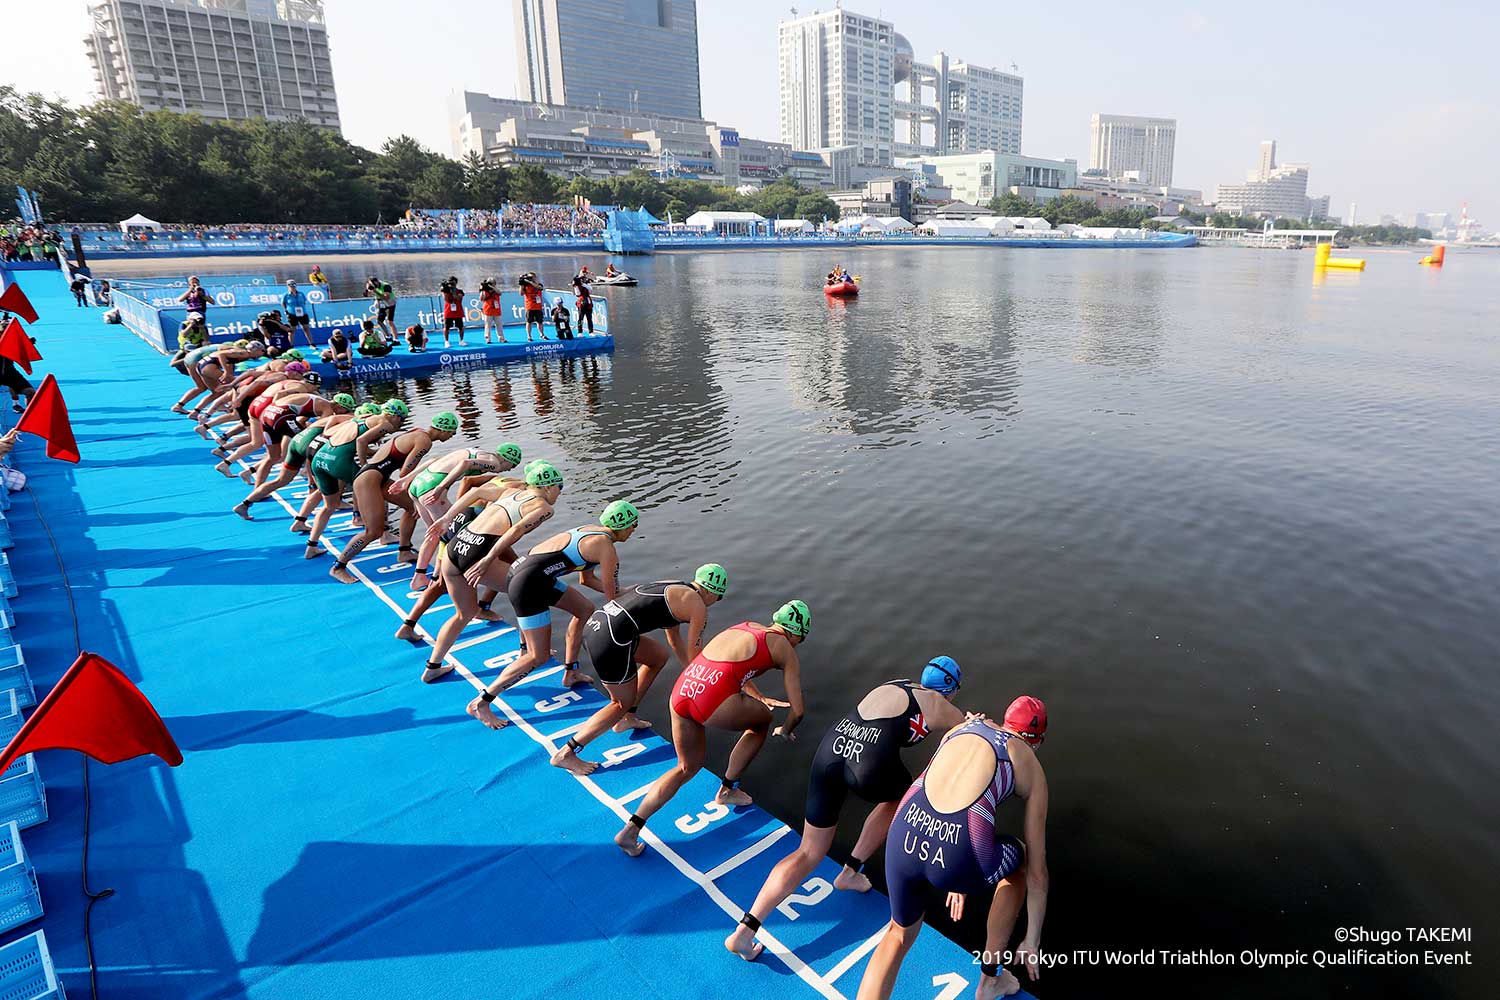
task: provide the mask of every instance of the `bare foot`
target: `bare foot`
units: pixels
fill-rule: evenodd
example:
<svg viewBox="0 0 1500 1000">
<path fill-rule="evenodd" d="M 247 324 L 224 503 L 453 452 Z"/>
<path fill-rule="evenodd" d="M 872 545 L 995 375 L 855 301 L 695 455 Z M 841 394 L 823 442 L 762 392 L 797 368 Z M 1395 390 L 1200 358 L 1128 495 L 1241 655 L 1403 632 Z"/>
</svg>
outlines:
<svg viewBox="0 0 1500 1000">
<path fill-rule="evenodd" d="M 868 877 L 845 866 L 834 881 L 834 889 L 852 891 L 862 893 L 868 892 L 871 888 L 871 883 Z"/>
<path fill-rule="evenodd" d="M 747 927 L 740 925 L 734 932 L 725 939 L 724 945 L 727 950 L 746 961 L 753 962 L 758 958 L 763 949 L 763 945 L 755 941 L 753 933 Z"/>
<path fill-rule="evenodd" d="M 357 578 L 344 567 L 336 564 L 330 570 L 329 575 L 340 582 L 346 584 L 353 584 L 357 582 Z"/>
<path fill-rule="evenodd" d="M 614 733 L 623 733 L 629 731 L 648 729 L 652 726 L 650 723 L 641 719 L 632 713 L 626 713 L 628 714 L 611 728 Z"/>
<path fill-rule="evenodd" d="M 456 669 L 451 665 L 443 664 L 433 668 L 430 664 L 424 668 L 421 678 L 423 683 L 432 683 Z"/>
<path fill-rule="evenodd" d="M 632 857 L 638 857 L 645 849 L 645 845 L 639 840 L 637 827 L 628 822 L 625 827 L 615 836 L 614 842 L 623 852 Z"/>
<path fill-rule="evenodd" d="M 203 439 L 207 440 L 209 433 L 209 428 L 202 424 L 195 426 L 195 430 Z"/>
<path fill-rule="evenodd" d="M 569 669 L 564 672 L 562 682 L 565 687 L 571 687 L 591 682 L 591 678 L 579 670 L 573 669 Z"/>
<path fill-rule="evenodd" d="M 304 559 L 311 559 L 318 558 L 324 555 L 325 551 L 321 545 L 309 542 L 306 547 L 304 553 Z"/>
<path fill-rule="evenodd" d="M 485 608 L 481 608 L 476 611 L 475 617 L 480 620 L 491 622 L 503 622 L 504 620 L 501 614 L 491 609 Z"/>
<path fill-rule="evenodd" d="M 400 537 L 394 532 L 390 531 L 386 531 L 382 536 L 381 540 L 381 544 L 390 544 L 397 543 Z"/>
<path fill-rule="evenodd" d="M 749 794 L 738 788 L 726 789 L 722 785 L 715 797 L 715 802 L 722 805 L 733 806 L 745 806 L 751 804 L 752 798 Z"/>
<path fill-rule="evenodd" d="M 417 641 L 417 635 L 414 627 L 405 623 L 395 632 L 394 637 L 399 640 L 412 641 Z"/>
<path fill-rule="evenodd" d="M 219 473 L 227 478 L 232 479 L 237 478 L 230 470 L 229 466 L 225 462 L 221 462 L 215 465 L 215 471 Z"/>
<path fill-rule="evenodd" d="M 187 414 L 188 412 L 184 406 L 180 404 L 174 404 L 171 408 L 171 412 L 179 414 Z"/>
<path fill-rule="evenodd" d="M 572 748 L 565 745 L 551 756 L 550 762 L 553 766 L 561 768 L 575 775 L 586 776 L 593 773 L 599 767 L 599 763 L 581 760 Z"/>
<path fill-rule="evenodd" d="M 221 459 L 227 459 L 228 456 L 226 451 L 221 447 L 217 447 L 211 450 L 211 454 Z"/>
<path fill-rule="evenodd" d="M 311 528 L 304 519 L 299 518 L 295 518 L 289 528 L 289 532 L 303 534 L 310 534 Z"/>
<path fill-rule="evenodd" d="M 409 586 L 410 590 L 419 592 L 425 590 L 430 583 L 430 574 L 418 572 L 414 574 Z"/>
<path fill-rule="evenodd" d="M 255 520 L 251 517 L 249 505 L 243 501 L 232 508 L 233 512 L 240 517 L 248 521 Z"/>
<path fill-rule="evenodd" d="M 1013 995 L 1019 992 L 1021 987 L 1017 978 L 1008 970 L 1002 969 L 998 977 L 991 977 L 982 974 L 975 994 L 976 1000 L 995 1000 L 999 997 Z"/>
<path fill-rule="evenodd" d="M 415 551 L 409 548 L 405 548 L 398 551 L 397 564 L 415 564 L 417 558 Z"/>
<path fill-rule="evenodd" d="M 476 697 L 466 706 L 468 714 L 492 730 L 499 730 L 509 725 L 509 721 L 498 717 L 482 697 Z"/>
<path fill-rule="evenodd" d="M 254 483 L 254 474 L 252 470 L 244 470 L 239 474 L 239 478 L 248 485 Z"/>
</svg>

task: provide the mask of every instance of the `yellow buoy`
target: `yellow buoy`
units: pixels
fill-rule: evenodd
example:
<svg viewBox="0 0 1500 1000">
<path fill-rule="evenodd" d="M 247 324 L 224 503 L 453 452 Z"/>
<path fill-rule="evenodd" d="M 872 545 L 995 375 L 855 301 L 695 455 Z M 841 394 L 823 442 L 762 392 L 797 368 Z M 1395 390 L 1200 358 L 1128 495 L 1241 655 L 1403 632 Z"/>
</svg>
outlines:
<svg viewBox="0 0 1500 1000">
<path fill-rule="evenodd" d="M 1331 256 L 1332 245 L 1328 243 L 1319 243 L 1315 248 L 1314 268 L 1326 268 L 1363 271 L 1367 262 L 1363 259 L 1347 258 L 1335 258 Z"/>
<path fill-rule="evenodd" d="M 1439 244 L 1434 247 L 1432 254 L 1421 259 L 1420 264 L 1440 267 L 1444 264 L 1445 250 L 1445 245 Z"/>
</svg>

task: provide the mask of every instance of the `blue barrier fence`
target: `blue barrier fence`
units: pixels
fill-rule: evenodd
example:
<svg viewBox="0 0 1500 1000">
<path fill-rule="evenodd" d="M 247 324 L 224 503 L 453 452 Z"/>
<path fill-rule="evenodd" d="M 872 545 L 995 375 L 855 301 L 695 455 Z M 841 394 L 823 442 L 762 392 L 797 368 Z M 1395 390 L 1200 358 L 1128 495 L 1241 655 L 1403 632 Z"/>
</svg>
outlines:
<svg viewBox="0 0 1500 1000">
<path fill-rule="evenodd" d="M 176 351 L 178 332 L 189 310 L 174 304 L 160 308 L 137 296 L 139 292 L 120 292 L 115 295 L 115 306 L 120 309 L 122 324 L 162 352 Z M 375 305 L 370 299 L 344 299 L 311 302 L 312 334 L 315 343 L 324 344 L 335 329 L 341 329 L 354 340 L 363 320 L 375 318 Z M 252 331 L 265 305 L 209 306 L 205 316 L 212 342 L 233 341 Z M 437 296 L 398 296 L 395 322 L 399 334 L 409 325 L 420 324 L 430 332 L 442 333 L 442 300 Z M 501 292 L 501 314 L 498 318 L 502 327 L 519 328 L 525 325 L 524 300 L 519 292 Z M 478 293 L 465 296 L 465 325 L 471 330 L 483 327 Z M 594 302 L 594 330 L 602 335 L 610 332 L 608 302 L 596 296 Z M 549 313 L 554 299 L 560 295 L 573 314 L 573 297 L 570 293 L 548 292 L 544 313 Z M 300 343 L 304 335 L 298 330 L 296 337 Z M 312 301 L 312 291 L 304 289 Z M 545 322 L 550 330 L 550 317 Z"/>
</svg>

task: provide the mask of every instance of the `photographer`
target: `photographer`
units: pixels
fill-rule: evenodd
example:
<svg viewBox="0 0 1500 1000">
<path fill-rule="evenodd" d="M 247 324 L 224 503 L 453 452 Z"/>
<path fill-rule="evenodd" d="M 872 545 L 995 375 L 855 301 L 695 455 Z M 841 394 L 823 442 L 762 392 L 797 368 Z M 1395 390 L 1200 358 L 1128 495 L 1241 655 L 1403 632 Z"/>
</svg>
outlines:
<svg viewBox="0 0 1500 1000">
<path fill-rule="evenodd" d="M 443 302 L 444 338 L 444 349 L 450 347 L 449 334 L 451 330 L 457 329 L 459 347 L 465 346 L 464 338 L 465 334 L 464 317 L 465 313 L 463 300 L 465 293 L 463 289 L 459 288 L 456 276 L 451 276 L 439 286 Z"/>
<path fill-rule="evenodd" d="M 503 322 L 503 313 L 500 293 L 490 279 L 483 279 L 480 284 L 480 310 L 483 322 L 485 343 L 490 344 L 492 327 L 498 335 L 499 342 L 504 343 Z"/>
<path fill-rule="evenodd" d="M 545 288 L 534 272 L 528 272 L 520 276 L 518 284 L 524 299 L 527 341 L 532 342 L 532 327 L 535 323 L 540 339 L 546 340 L 544 323 L 545 319 L 543 300 Z"/>
<path fill-rule="evenodd" d="M 571 317 L 562 297 L 558 295 L 554 301 L 554 306 L 550 314 L 557 340 L 573 340 L 573 333 L 571 327 Z"/>
<path fill-rule="evenodd" d="M 372 275 L 367 280 L 365 291 L 373 300 L 374 322 L 394 341 L 397 337 L 395 322 L 397 300 L 392 285 Z"/>
</svg>

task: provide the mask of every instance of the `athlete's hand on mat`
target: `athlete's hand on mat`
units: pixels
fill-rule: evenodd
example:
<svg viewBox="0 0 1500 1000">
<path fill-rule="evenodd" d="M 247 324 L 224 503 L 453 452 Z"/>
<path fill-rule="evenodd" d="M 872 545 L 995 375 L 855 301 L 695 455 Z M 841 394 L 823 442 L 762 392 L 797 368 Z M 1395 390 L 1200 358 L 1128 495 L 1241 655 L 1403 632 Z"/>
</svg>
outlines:
<svg viewBox="0 0 1500 1000">
<path fill-rule="evenodd" d="M 947 894 L 946 903 L 952 920 L 956 922 L 961 920 L 964 908 L 965 899 L 965 895 L 961 893 L 951 892 Z"/>
<path fill-rule="evenodd" d="M 1015 955 L 1017 962 L 1025 966 L 1029 978 L 1034 981 L 1039 980 L 1040 976 L 1039 947 L 1039 941 L 1028 934 L 1016 950 Z"/>
</svg>

